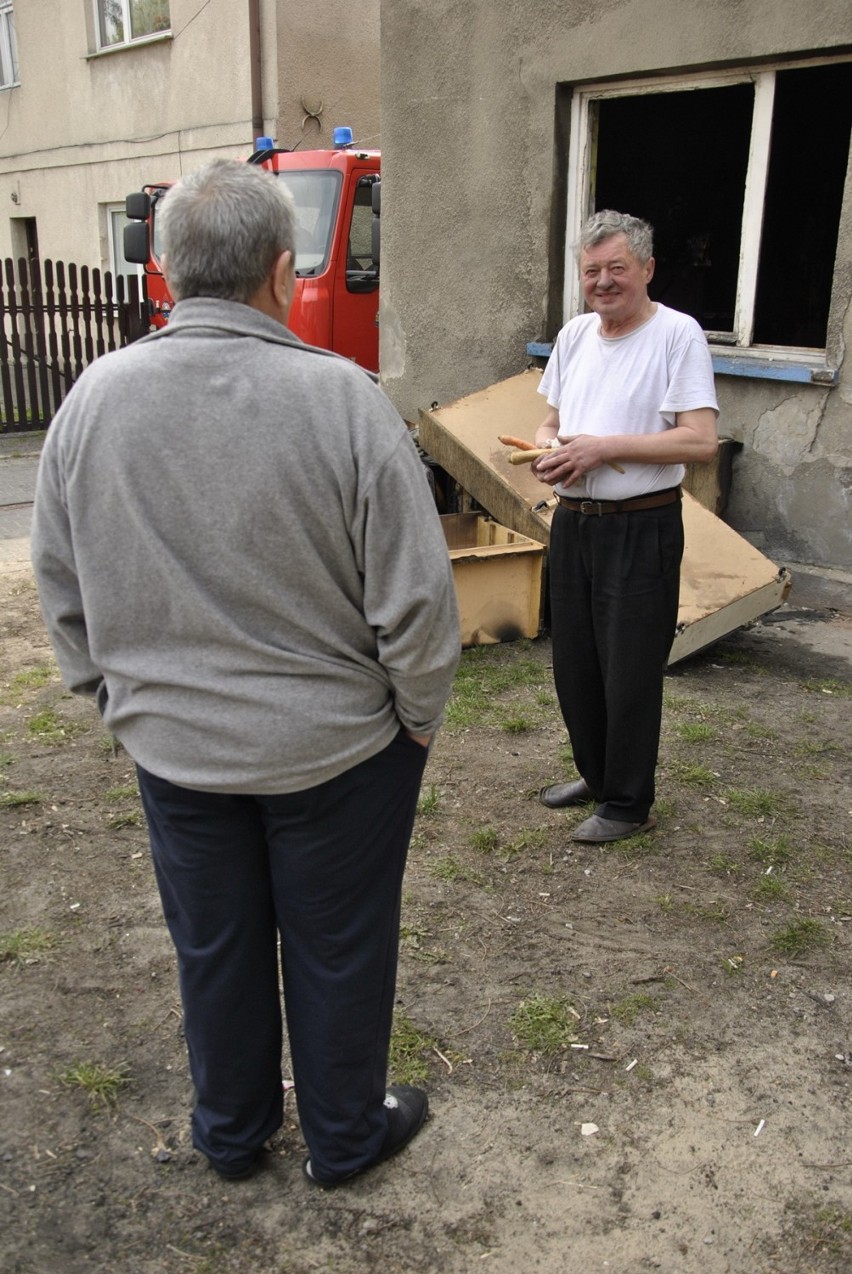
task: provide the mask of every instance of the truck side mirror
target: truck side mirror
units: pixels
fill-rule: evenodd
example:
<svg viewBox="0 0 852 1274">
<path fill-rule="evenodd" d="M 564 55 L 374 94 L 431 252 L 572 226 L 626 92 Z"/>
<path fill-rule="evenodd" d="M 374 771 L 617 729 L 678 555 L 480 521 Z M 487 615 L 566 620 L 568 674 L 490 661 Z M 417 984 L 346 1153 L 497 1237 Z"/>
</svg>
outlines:
<svg viewBox="0 0 852 1274">
<path fill-rule="evenodd" d="M 151 199 L 147 191 L 135 191 L 127 196 L 125 202 L 125 213 L 128 219 L 139 221 L 147 221 L 151 211 Z"/>
<path fill-rule="evenodd" d="M 378 268 L 380 261 L 381 224 L 380 220 L 381 210 L 381 181 L 377 180 L 373 183 L 371 192 L 372 204 L 371 245 L 371 253 L 374 264 Z"/>
<path fill-rule="evenodd" d="M 148 224 L 143 220 L 133 220 L 123 229 L 123 246 L 125 259 L 130 263 L 134 264 L 147 265 L 150 257 Z"/>
</svg>

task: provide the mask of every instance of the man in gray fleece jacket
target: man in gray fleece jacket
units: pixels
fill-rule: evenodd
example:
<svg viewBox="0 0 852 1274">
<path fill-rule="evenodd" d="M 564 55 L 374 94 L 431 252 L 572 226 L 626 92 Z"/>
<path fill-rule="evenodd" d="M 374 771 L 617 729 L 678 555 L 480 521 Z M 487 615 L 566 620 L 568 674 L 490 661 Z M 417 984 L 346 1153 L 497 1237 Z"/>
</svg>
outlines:
<svg viewBox="0 0 852 1274">
<path fill-rule="evenodd" d="M 169 327 L 93 364 L 79 380 L 51 426 L 42 455 L 33 520 L 32 555 L 45 619 L 65 682 L 74 692 L 96 695 L 106 725 L 136 761 L 164 913 L 177 951 L 189 1060 L 196 1090 L 193 1141 L 220 1174 L 234 1180 L 256 1169 L 264 1143 L 282 1122 L 282 1021 L 276 949 L 280 937 L 286 1019 L 309 1180 L 334 1186 L 402 1150 L 427 1117 L 426 1093 L 385 1083 L 397 964 L 401 881 L 429 742 L 441 720 L 459 654 L 458 615 L 446 545 L 423 467 L 405 425 L 367 374 L 346 360 L 305 346 L 285 327 L 295 284 L 293 203 L 278 179 L 251 165 L 219 160 L 180 181 L 160 205 L 167 277 L 177 302 Z"/>
</svg>

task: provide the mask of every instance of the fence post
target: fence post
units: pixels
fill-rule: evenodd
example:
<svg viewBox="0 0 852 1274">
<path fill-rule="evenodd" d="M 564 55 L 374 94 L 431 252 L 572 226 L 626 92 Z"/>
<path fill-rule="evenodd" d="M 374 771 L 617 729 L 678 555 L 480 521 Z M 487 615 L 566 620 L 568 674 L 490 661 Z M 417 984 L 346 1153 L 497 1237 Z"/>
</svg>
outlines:
<svg viewBox="0 0 852 1274">
<path fill-rule="evenodd" d="M 0 264 L 0 432 L 31 428 L 33 424 L 47 427 L 76 379 L 100 354 L 124 346 L 148 333 L 147 313 L 137 276 L 117 276 L 117 293 L 111 273 L 50 260 L 27 262 L 7 259 Z"/>
</svg>

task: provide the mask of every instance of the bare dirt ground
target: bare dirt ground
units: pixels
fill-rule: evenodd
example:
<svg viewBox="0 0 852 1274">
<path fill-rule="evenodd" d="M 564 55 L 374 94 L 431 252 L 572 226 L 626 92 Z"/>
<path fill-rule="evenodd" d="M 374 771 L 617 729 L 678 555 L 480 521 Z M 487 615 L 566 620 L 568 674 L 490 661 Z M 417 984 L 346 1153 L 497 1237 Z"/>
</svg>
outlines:
<svg viewBox="0 0 852 1274">
<path fill-rule="evenodd" d="M 790 606 L 672 670 L 667 685 L 656 833 L 608 848 L 573 845 L 568 832 L 584 813 L 545 811 L 534 798 L 539 785 L 572 772 L 552 693 L 547 639 L 466 654 L 450 718 L 430 758 L 407 876 L 395 1058 L 398 1076 L 425 1075 L 433 1118 L 401 1157 L 336 1193 L 313 1190 L 300 1174 L 302 1147 L 293 1105 L 263 1173 L 242 1185 L 222 1183 L 188 1143 L 189 1087 L 173 956 L 160 914 L 129 757 L 105 740 L 92 705 L 65 696 L 53 669 L 29 573 L 20 567 L 0 574 L 3 652 L 0 670 L 0 987 L 0 1268 L 11 1273 L 287 1274 L 419 1271 L 671 1274 L 846 1274 L 852 1267 L 852 1151 L 849 1139 L 852 1027 L 849 959 L 852 936 L 852 793 L 849 764 L 852 619 Z M 125 1078 L 112 1105 L 91 1104 L 83 1077 L 112 1072 Z"/>
</svg>

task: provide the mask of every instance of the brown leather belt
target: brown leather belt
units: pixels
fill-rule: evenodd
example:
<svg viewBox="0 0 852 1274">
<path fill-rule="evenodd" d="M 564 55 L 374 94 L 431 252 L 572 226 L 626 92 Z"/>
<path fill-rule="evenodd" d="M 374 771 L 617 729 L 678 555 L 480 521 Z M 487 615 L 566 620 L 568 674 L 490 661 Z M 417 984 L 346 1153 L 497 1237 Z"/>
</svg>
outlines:
<svg viewBox="0 0 852 1274">
<path fill-rule="evenodd" d="M 577 513 L 597 516 L 610 513 L 624 513 L 651 509 L 681 501 L 681 488 L 678 486 L 644 496 L 618 501 L 603 500 L 597 501 L 588 499 L 574 500 L 557 494 L 556 498 L 560 506 Z"/>
</svg>

